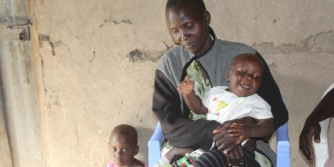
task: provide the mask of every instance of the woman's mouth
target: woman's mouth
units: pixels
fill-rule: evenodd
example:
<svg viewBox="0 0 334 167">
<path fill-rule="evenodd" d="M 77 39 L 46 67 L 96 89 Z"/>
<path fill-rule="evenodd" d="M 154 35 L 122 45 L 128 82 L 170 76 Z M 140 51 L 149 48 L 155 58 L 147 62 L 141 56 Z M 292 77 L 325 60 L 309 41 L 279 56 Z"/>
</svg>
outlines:
<svg viewBox="0 0 334 167">
<path fill-rule="evenodd" d="M 190 47 L 196 42 L 190 42 L 186 44 L 185 47 Z"/>
</svg>

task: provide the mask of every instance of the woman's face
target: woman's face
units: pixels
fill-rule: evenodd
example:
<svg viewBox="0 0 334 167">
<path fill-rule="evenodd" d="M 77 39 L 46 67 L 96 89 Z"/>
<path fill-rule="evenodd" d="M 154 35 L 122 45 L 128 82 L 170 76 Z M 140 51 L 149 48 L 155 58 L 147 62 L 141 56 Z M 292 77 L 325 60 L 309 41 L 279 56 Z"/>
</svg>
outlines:
<svg viewBox="0 0 334 167">
<path fill-rule="evenodd" d="M 174 42 L 181 45 L 185 48 L 191 53 L 194 53 L 196 56 L 204 54 L 210 47 L 212 43 L 211 37 L 209 35 L 209 28 L 210 16 L 209 12 L 205 12 L 205 14 L 203 14 L 192 7 L 190 3 L 187 2 L 182 4 L 172 7 L 166 10 L 166 20 L 168 29 L 172 37 Z"/>
</svg>

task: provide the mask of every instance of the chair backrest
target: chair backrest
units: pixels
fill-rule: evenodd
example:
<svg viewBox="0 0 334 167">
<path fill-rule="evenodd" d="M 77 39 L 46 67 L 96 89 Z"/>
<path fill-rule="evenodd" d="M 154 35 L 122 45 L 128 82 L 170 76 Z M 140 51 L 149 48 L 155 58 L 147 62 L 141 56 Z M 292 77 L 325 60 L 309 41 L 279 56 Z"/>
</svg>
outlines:
<svg viewBox="0 0 334 167">
<path fill-rule="evenodd" d="M 315 143 L 313 139 L 312 140 L 314 153 L 315 157 L 315 161 L 314 166 L 317 167 L 323 167 L 325 163 L 328 158 L 328 135 L 327 137 L 330 120 L 330 117 L 325 120 L 320 122 L 321 129 L 320 136 L 320 143 Z M 323 98 L 328 92 L 334 88 L 334 82 L 325 92 L 322 97 Z"/>
</svg>

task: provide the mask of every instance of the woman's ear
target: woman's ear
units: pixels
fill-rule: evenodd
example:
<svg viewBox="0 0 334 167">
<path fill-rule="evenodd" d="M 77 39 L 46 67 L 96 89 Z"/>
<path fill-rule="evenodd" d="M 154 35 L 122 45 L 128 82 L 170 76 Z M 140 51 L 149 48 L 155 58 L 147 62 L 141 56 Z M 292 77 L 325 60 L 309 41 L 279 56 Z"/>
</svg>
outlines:
<svg viewBox="0 0 334 167">
<path fill-rule="evenodd" d="M 204 14 L 204 18 L 207 25 L 209 25 L 211 21 L 211 16 L 209 12 L 210 11 L 206 11 Z"/>
<path fill-rule="evenodd" d="M 226 73 L 226 79 L 229 83 L 230 80 L 231 70 L 229 69 Z"/>
</svg>

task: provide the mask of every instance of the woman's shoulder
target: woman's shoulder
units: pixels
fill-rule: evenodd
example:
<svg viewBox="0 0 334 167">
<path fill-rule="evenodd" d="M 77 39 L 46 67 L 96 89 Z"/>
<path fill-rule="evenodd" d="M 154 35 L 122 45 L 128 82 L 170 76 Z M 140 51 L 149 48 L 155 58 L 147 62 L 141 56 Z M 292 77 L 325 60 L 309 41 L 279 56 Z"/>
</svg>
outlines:
<svg viewBox="0 0 334 167">
<path fill-rule="evenodd" d="M 176 46 L 166 51 L 163 55 L 159 63 L 158 68 L 158 69 L 171 68 L 182 68 L 185 63 L 191 58 L 194 56 L 186 51 L 188 50 L 185 49 L 181 46 Z"/>
<path fill-rule="evenodd" d="M 188 53 L 186 49 L 179 45 L 178 45 L 176 46 L 175 46 L 171 48 L 164 53 L 162 58 L 165 59 L 171 59 L 180 58 L 180 55 L 184 55 Z"/>
<path fill-rule="evenodd" d="M 235 50 L 241 50 L 241 52 L 248 53 L 250 53 L 255 54 L 256 50 L 250 46 L 246 44 L 238 42 L 227 41 L 219 39 L 216 39 L 217 45 L 220 47 L 218 48 L 222 48 L 226 49 L 227 48 Z"/>
</svg>

